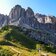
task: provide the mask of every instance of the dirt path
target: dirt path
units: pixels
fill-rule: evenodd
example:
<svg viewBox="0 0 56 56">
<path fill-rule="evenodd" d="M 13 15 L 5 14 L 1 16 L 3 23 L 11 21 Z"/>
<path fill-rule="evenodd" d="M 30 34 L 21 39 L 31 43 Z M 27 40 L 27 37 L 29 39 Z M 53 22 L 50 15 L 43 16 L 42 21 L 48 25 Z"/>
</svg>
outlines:
<svg viewBox="0 0 56 56">
<path fill-rule="evenodd" d="M 10 46 L 8 47 L 10 48 L 14 51 L 20 54 L 21 52 L 17 50 Z"/>
</svg>

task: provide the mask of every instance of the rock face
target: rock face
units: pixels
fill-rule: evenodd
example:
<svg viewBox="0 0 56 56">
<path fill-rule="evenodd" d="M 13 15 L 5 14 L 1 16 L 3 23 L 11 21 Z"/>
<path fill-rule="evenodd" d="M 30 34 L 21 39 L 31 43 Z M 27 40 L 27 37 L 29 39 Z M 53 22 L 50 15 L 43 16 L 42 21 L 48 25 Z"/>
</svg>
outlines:
<svg viewBox="0 0 56 56">
<path fill-rule="evenodd" d="M 14 20 L 21 18 L 19 17 L 24 16 L 25 12 L 25 8 L 24 10 L 20 5 L 16 5 L 16 6 L 12 8 L 11 13 L 10 11 L 9 16 L 11 20 L 16 19 Z"/>
<path fill-rule="evenodd" d="M 18 26 L 19 25 L 27 24 L 29 26 L 33 28 L 39 28 L 40 27 L 41 29 L 41 25 L 43 27 L 44 25 L 44 29 L 46 25 L 47 27 L 48 28 L 53 28 L 51 27 L 56 28 L 52 26 L 54 25 L 52 24 L 55 24 L 56 22 L 56 17 L 54 16 L 48 16 L 37 13 L 35 16 L 33 11 L 29 6 L 26 10 L 19 5 L 15 5 L 17 6 L 13 7 L 9 14 L 10 22 L 10 24 Z M 51 24 L 53 25 L 51 26 L 50 27 Z"/>
<path fill-rule="evenodd" d="M 26 17 L 29 18 L 34 16 L 34 13 L 30 7 L 28 7 L 26 11 Z"/>
<path fill-rule="evenodd" d="M 37 21 L 41 24 L 39 26 L 41 29 L 43 29 L 43 30 L 53 31 L 56 32 L 56 25 L 55 25 L 56 24 L 56 17 L 55 16 L 46 16 L 46 15 L 43 15 L 38 13 L 35 16 L 35 18 L 37 18 Z M 55 26 L 54 26 L 55 25 Z"/>
<path fill-rule="evenodd" d="M 48 16 L 37 13 L 35 16 L 36 17 L 38 22 L 41 23 L 45 23 L 43 24 L 48 23 L 56 23 L 56 17 L 54 16 Z"/>
<path fill-rule="evenodd" d="M 37 23 L 36 25 L 37 21 L 36 17 L 35 19 L 34 13 L 30 7 L 26 8 L 28 9 L 26 10 L 20 6 L 18 5 L 16 5 L 16 6 L 12 8 L 11 12 L 9 13 L 10 23 L 10 24 L 18 26 L 18 25 L 22 25 L 20 26 L 24 25 L 26 27 L 25 25 L 29 25 L 27 26 L 32 27 L 34 28 L 37 27 Z M 17 22 L 17 23 L 16 24 L 16 22 Z"/>
<path fill-rule="evenodd" d="M 0 14 L 0 28 L 5 27 L 3 26 L 8 25 L 9 19 L 9 17 L 2 14 Z"/>
<path fill-rule="evenodd" d="M 54 16 L 48 16 L 37 13 L 36 16 L 33 11 L 29 6 L 26 10 L 19 5 L 16 5 L 16 6 L 12 8 L 8 16 L 7 16 L 0 14 L 0 28 L 4 27 L 6 25 L 12 25 L 17 26 L 21 26 L 21 27 L 26 29 L 27 32 L 28 29 L 32 29 L 31 30 L 28 34 L 30 37 L 35 38 L 35 39 L 40 41 L 44 41 L 45 43 L 52 42 L 55 44 L 56 42 L 56 17 Z M 24 29 L 23 28 L 23 30 L 24 30 Z M 37 32 L 37 30 L 38 30 L 38 31 Z"/>
<path fill-rule="evenodd" d="M 38 22 L 41 23 L 45 23 L 45 19 L 46 15 L 43 15 L 38 13 L 34 16 L 36 17 Z"/>
</svg>

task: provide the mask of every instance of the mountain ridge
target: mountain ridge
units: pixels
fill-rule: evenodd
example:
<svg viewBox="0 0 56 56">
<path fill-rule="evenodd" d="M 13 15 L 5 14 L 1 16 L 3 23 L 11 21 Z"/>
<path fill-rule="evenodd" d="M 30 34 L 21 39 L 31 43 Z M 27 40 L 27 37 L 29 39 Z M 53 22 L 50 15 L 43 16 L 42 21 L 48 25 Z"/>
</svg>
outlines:
<svg viewBox="0 0 56 56">
<path fill-rule="evenodd" d="M 16 5 L 16 6 L 12 8 L 8 16 L 3 16 L 5 15 L 0 16 L 0 28 L 1 28 L 7 25 L 11 25 L 18 26 L 19 27 L 20 25 L 23 29 L 23 30 L 27 32 L 29 30 L 27 29 L 32 29 L 37 31 L 37 32 L 35 32 L 31 30 L 32 31 L 27 34 L 29 35 L 37 40 L 42 41 L 49 43 L 48 41 L 50 41 L 54 43 L 55 45 L 56 43 L 56 17 L 54 16 L 48 16 L 37 13 L 35 16 L 35 14 L 31 8 L 29 6 L 26 10 L 19 5 Z M 39 30 L 37 29 L 42 30 L 38 32 L 38 31 L 36 30 Z M 47 33 L 49 34 L 46 34 Z M 43 39 L 42 40 L 42 38 L 43 38 Z"/>
</svg>

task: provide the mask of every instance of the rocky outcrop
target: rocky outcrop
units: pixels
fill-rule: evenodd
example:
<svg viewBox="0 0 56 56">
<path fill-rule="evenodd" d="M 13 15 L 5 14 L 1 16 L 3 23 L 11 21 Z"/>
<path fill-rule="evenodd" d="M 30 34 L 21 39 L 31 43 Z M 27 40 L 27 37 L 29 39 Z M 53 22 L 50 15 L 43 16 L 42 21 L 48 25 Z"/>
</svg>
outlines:
<svg viewBox="0 0 56 56">
<path fill-rule="evenodd" d="M 35 18 L 37 18 L 37 20 L 39 23 L 39 27 L 44 30 L 50 31 L 50 32 L 56 32 L 56 25 L 55 25 L 56 24 L 56 17 L 55 16 L 46 16 L 46 15 L 43 15 L 38 13 L 35 16 Z M 54 26 L 55 25 L 55 26 Z"/>
<path fill-rule="evenodd" d="M 48 23 L 56 23 L 56 17 L 54 16 L 48 16 L 37 13 L 35 16 L 36 17 L 38 22 L 41 23 L 45 24 Z"/>
<path fill-rule="evenodd" d="M 4 27 L 4 26 L 8 25 L 9 19 L 10 18 L 6 15 L 0 14 L 0 28 Z"/>
<path fill-rule="evenodd" d="M 12 8 L 11 12 L 9 13 L 9 17 L 12 24 L 14 21 L 20 20 L 19 19 L 20 17 L 25 16 L 25 8 L 24 10 L 21 6 L 17 5 L 16 6 Z"/>
<path fill-rule="evenodd" d="M 35 13 L 35 18 L 37 18 L 37 21 L 40 23 L 45 23 L 45 19 L 46 15 L 44 15 L 37 13 L 36 15 Z"/>
<path fill-rule="evenodd" d="M 33 28 L 36 28 L 37 26 L 37 22 L 38 24 L 36 17 L 35 19 L 34 13 L 30 7 L 26 8 L 28 9 L 26 10 L 20 6 L 18 5 L 16 5 L 16 6 L 12 8 L 11 12 L 9 13 L 10 23 L 10 24 L 18 26 L 18 25 L 22 25 L 23 27 L 24 24 L 29 26 Z"/>
<path fill-rule="evenodd" d="M 34 13 L 30 7 L 28 7 L 26 11 L 26 17 L 29 18 L 34 16 Z"/>
</svg>

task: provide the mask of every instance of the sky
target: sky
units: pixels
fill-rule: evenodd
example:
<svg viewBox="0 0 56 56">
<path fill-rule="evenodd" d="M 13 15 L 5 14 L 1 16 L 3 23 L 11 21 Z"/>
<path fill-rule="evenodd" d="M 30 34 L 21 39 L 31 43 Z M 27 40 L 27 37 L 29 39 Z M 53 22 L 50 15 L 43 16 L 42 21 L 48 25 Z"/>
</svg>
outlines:
<svg viewBox="0 0 56 56">
<path fill-rule="evenodd" d="M 22 6 L 23 8 L 27 9 L 27 7 L 31 7 L 35 13 L 39 13 L 48 15 L 52 15 L 56 16 L 56 0 L 0 0 L 0 13 L 2 14 L 9 15 L 10 10 L 11 12 L 11 8 L 13 8 L 16 4 L 17 6 L 17 4 Z"/>
</svg>

